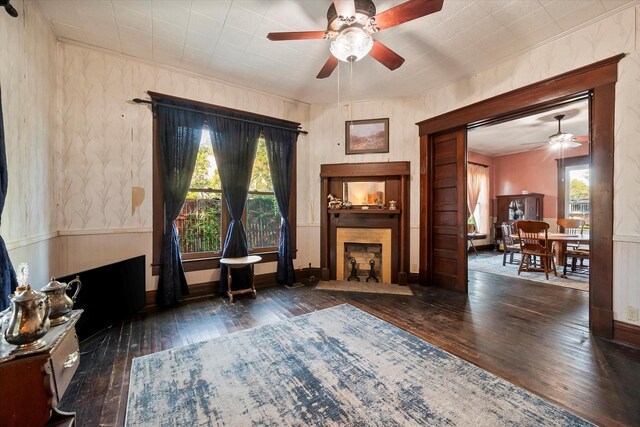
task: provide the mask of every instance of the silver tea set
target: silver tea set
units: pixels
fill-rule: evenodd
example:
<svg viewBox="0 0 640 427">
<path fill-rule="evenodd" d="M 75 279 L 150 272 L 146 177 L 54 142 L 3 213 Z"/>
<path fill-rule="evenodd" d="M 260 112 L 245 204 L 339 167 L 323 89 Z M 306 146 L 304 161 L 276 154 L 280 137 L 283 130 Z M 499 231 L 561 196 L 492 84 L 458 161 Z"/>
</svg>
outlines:
<svg viewBox="0 0 640 427">
<path fill-rule="evenodd" d="M 61 325 L 69 320 L 67 316 L 72 310 L 76 298 L 81 288 L 81 282 L 78 276 L 68 283 L 57 282 L 53 276 L 50 282 L 39 291 L 32 289 L 30 285 L 26 284 L 27 267 L 22 267 L 19 276 L 19 285 L 14 294 L 10 295 L 11 305 L 8 309 L 2 312 L 2 329 L 4 333 L 4 337 L 9 344 L 18 345 L 17 350 L 35 350 L 45 345 L 41 338 L 45 336 L 51 326 Z M 75 284 L 76 288 L 74 293 L 70 298 L 66 291 Z"/>
</svg>

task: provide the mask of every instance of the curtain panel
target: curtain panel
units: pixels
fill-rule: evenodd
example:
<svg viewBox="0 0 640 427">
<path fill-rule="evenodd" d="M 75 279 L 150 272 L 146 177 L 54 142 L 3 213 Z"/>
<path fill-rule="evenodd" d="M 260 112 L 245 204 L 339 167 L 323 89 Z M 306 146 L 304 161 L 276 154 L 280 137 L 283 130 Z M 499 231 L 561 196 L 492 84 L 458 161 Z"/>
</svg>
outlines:
<svg viewBox="0 0 640 427">
<path fill-rule="evenodd" d="M 17 280 L 16 275 L 8 254 L 4 241 L 0 235 L 0 311 L 8 307 L 10 302 L 8 296 L 15 291 L 17 284 Z M 0 90 L 0 221 L 5 202 L 8 186 L 8 176 L 5 146 L 1 87 Z"/>
<path fill-rule="evenodd" d="M 157 116 L 157 127 L 159 146 L 163 168 L 164 230 L 160 264 L 160 274 L 157 295 L 157 303 L 162 306 L 167 306 L 177 303 L 184 295 L 188 295 L 189 291 L 183 267 L 177 232 L 174 222 L 179 215 L 187 195 L 194 169 L 205 119 L 204 114 L 171 107 L 191 108 L 191 104 L 173 100 L 153 99 L 169 106 L 154 105 L 154 111 Z"/>
<path fill-rule="evenodd" d="M 294 150 L 298 135 L 295 130 L 289 130 L 265 127 L 263 132 L 265 140 L 272 181 L 276 200 L 281 217 L 281 225 L 276 278 L 278 283 L 291 285 L 296 281 L 293 260 L 294 254 L 291 245 L 291 234 L 289 218 L 289 209 L 291 194 L 291 186 Z"/>
<path fill-rule="evenodd" d="M 223 192 L 230 218 L 230 222 L 223 248 L 222 257 L 240 257 L 247 256 L 249 251 L 246 233 L 242 220 L 243 213 L 248 195 L 253 166 L 256 156 L 258 141 L 261 131 L 261 125 L 209 115 L 208 119 L 214 155 L 219 172 Z M 239 269 L 232 269 L 232 282 L 233 290 L 243 289 L 251 279 L 251 266 Z M 221 265 L 219 293 L 224 293 L 227 288 L 227 265 Z"/>
</svg>

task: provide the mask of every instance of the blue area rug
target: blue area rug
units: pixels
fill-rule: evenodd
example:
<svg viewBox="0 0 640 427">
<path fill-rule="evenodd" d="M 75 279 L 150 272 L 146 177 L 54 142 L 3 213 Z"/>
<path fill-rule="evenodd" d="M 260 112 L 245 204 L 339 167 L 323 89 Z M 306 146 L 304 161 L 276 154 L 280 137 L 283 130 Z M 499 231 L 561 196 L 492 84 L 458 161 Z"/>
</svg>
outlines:
<svg viewBox="0 0 640 427">
<path fill-rule="evenodd" d="M 126 425 L 131 426 L 324 426 L 583 426 L 592 424 L 548 402 L 422 340 L 390 324 L 349 305 L 342 305 L 275 323 L 239 332 L 211 340 L 134 359 L 131 372 Z"/>
</svg>

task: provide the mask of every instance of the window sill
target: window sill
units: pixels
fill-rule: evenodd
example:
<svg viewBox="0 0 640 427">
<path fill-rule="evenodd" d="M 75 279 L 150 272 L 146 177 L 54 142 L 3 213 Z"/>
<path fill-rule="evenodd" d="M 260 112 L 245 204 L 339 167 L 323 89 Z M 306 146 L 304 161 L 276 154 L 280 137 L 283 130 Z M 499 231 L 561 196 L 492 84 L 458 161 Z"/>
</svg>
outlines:
<svg viewBox="0 0 640 427">
<path fill-rule="evenodd" d="M 183 259 L 182 263 L 185 272 L 215 269 L 220 268 L 220 260 L 223 256 L 218 255 L 216 256 L 187 259 Z M 278 255 L 277 251 L 257 251 L 248 253 L 251 255 L 258 255 L 262 257 L 262 260 L 258 263 L 277 262 Z M 152 275 L 156 276 L 160 274 L 160 264 L 152 264 Z"/>
</svg>

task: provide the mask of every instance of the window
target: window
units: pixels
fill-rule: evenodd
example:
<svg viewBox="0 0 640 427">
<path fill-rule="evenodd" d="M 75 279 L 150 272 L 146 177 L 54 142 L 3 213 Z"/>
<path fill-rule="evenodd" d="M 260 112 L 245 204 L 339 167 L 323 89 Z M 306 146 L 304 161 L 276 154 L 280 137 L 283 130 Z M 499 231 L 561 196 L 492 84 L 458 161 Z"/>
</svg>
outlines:
<svg viewBox="0 0 640 427">
<path fill-rule="evenodd" d="M 570 166 L 565 168 L 565 194 L 569 196 L 565 198 L 565 217 L 572 218 L 579 218 L 585 220 L 584 232 L 588 235 L 588 231 L 590 227 L 590 217 L 589 164 L 585 165 L 580 165 Z"/>
<path fill-rule="evenodd" d="M 225 237 L 230 219 L 228 215 L 208 129 L 205 127 L 202 137 L 188 194 L 180 214 L 175 222 L 185 270 L 189 271 L 218 268 Z M 247 236 L 250 253 L 260 253 L 265 262 L 276 261 L 280 235 L 281 220 L 272 186 L 265 141 L 261 138 L 258 143 L 256 159 L 254 164 L 247 202 L 243 216 L 243 222 Z M 158 274 L 163 232 L 163 196 L 161 171 L 162 167 L 154 131 L 154 168 L 153 274 Z M 291 243 L 295 254 L 296 202 L 295 192 L 296 186 L 295 149 L 294 150 L 294 167 L 292 173 L 292 182 L 289 218 L 292 234 Z"/>
<path fill-rule="evenodd" d="M 580 218 L 585 220 L 584 235 L 588 236 L 591 225 L 590 222 L 590 208 L 591 204 L 590 195 L 590 159 L 588 155 L 557 159 L 558 175 L 558 218 Z"/>
</svg>

